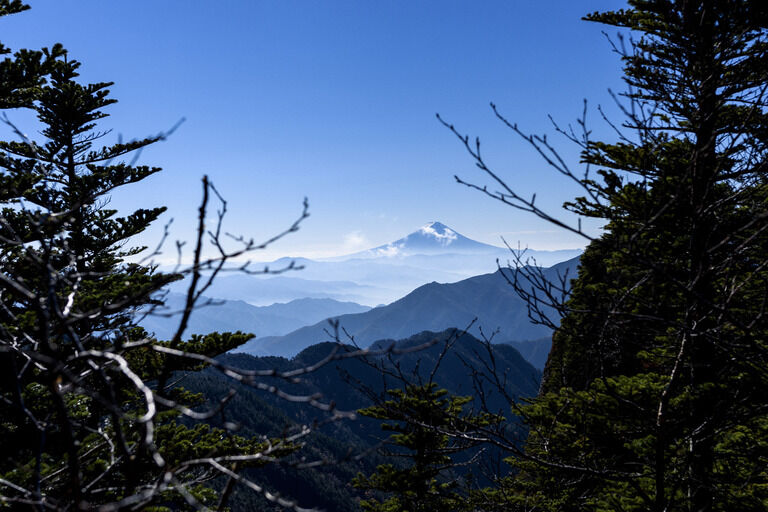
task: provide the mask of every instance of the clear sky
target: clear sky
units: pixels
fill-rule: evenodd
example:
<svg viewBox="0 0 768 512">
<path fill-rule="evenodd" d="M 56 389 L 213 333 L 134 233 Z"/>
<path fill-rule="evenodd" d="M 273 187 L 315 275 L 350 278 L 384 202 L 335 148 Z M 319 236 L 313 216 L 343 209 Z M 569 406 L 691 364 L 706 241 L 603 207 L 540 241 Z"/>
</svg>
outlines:
<svg viewBox="0 0 768 512">
<path fill-rule="evenodd" d="M 61 42 L 82 65 L 82 78 L 91 81 L 114 81 L 113 96 L 119 100 L 102 126 L 129 139 L 160 132 L 187 118 L 172 138 L 143 152 L 140 162 L 164 167 L 163 173 L 115 194 L 112 204 L 124 209 L 167 204 L 174 221 L 173 238 L 190 239 L 200 193 L 199 178 L 207 173 L 230 203 L 229 231 L 262 238 L 287 225 L 299 214 L 303 197 L 309 197 L 311 216 L 300 231 L 256 259 L 287 255 L 321 256 L 346 253 L 392 241 L 435 219 L 476 240 L 501 245 L 500 237 L 538 249 L 582 247 L 583 241 L 520 212 L 503 207 L 455 183 L 454 174 L 479 182 L 485 181 L 457 140 L 434 119 L 437 112 L 470 136 L 480 135 L 488 158 L 502 176 L 523 193 L 537 193 L 537 202 L 554 209 L 578 192 L 556 175 L 527 145 L 496 121 L 488 105 L 491 101 L 526 130 L 554 135 L 546 115 L 568 124 L 580 114 L 583 101 L 610 106 L 607 89 L 622 90 L 620 63 L 602 33 L 615 30 L 579 20 L 584 13 L 623 6 L 616 0 L 383 1 L 365 0 L 180 1 L 29 0 L 33 10 L 0 20 L 0 39 L 10 48 L 37 48 Z M 591 116 L 595 133 L 609 133 L 595 111 Z M 562 140 L 562 151 L 576 164 L 575 148 Z M 149 244 L 159 235 L 155 230 L 142 240 Z"/>
</svg>

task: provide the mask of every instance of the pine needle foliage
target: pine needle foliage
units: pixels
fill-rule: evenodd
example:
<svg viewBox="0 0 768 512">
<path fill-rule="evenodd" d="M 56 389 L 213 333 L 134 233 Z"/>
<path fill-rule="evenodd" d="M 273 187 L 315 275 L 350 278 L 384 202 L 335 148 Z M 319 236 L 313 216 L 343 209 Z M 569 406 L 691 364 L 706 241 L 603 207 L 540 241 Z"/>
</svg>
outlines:
<svg viewBox="0 0 768 512">
<path fill-rule="evenodd" d="M 589 14 L 585 19 L 630 30 L 633 39 L 614 38 L 614 47 L 623 59 L 627 92 L 616 99 L 626 115 L 612 142 L 578 139 L 587 173 L 579 180 L 586 194 L 566 205 L 577 214 L 605 220 L 604 234 L 588 244 L 545 370 L 541 396 L 523 411 L 531 429 L 525 455 L 514 460 L 520 474 L 511 480 L 518 506 L 527 510 L 658 511 L 768 510 L 768 468 L 766 426 L 768 422 L 768 319 L 764 313 L 768 289 L 768 198 L 766 184 L 768 49 L 768 8 L 760 1 L 631 1 L 627 10 Z"/>
<path fill-rule="evenodd" d="M 380 498 L 373 497 L 361 501 L 362 510 L 373 512 L 434 512 L 458 510 L 461 506 L 463 493 L 462 479 L 453 471 L 457 466 L 457 456 L 468 452 L 479 443 L 472 441 L 472 432 L 503 420 L 499 417 L 486 413 L 475 413 L 464 409 L 473 398 L 450 395 L 445 389 L 441 389 L 433 382 L 417 384 L 407 384 L 402 388 L 394 388 L 387 391 L 388 400 L 358 411 L 365 416 L 382 420 L 381 428 L 385 431 L 393 432 L 386 442 L 393 447 L 387 453 L 402 460 L 402 464 L 387 463 L 378 466 L 374 474 L 367 476 L 361 474 L 352 482 L 356 487 L 368 491 L 378 491 Z M 462 432 L 466 435 L 462 441 L 456 432 Z"/>
<path fill-rule="evenodd" d="M 184 323 L 194 308 L 197 291 L 192 285 L 180 328 L 172 340 L 158 341 L 136 325 L 136 318 L 160 303 L 156 292 L 183 275 L 159 272 L 156 265 L 137 263 L 147 248 L 131 246 L 132 237 L 145 231 L 165 211 L 164 207 L 143 208 L 124 215 L 109 207 L 111 195 L 155 175 L 161 168 L 136 164 L 139 151 L 163 139 L 166 135 L 101 145 L 109 133 L 98 129 L 112 103 L 108 82 L 81 83 L 78 71 L 81 66 L 58 45 L 41 51 L 0 49 L 6 57 L 0 64 L 0 108 L 31 110 L 40 126 L 40 140 L 31 140 L 6 117 L 6 125 L 15 138 L 0 142 L 0 506 L 38 510 L 201 509 L 208 505 L 226 509 L 226 500 L 211 488 L 212 479 L 223 476 L 239 482 L 238 470 L 263 464 L 294 450 L 291 441 L 238 436 L 226 429 L 212 428 L 204 421 L 220 412 L 227 398 L 211 410 L 202 395 L 186 392 L 175 379 L 181 372 L 198 370 L 213 362 L 211 358 L 239 346 L 253 336 L 239 332 L 184 338 Z M 16 0 L 0 0 L 0 15 L 16 14 L 28 8 Z M 210 184 L 205 180 L 198 248 L 207 231 L 204 226 Z M 204 269 L 198 250 L 191 273 L 196 281 Z M 208 261 L 208 270 L 231 255 L 219 246 L 221 257 Z M 291 500 L 272 498 L 284 506 L 293 507 Z"/>
</svg>

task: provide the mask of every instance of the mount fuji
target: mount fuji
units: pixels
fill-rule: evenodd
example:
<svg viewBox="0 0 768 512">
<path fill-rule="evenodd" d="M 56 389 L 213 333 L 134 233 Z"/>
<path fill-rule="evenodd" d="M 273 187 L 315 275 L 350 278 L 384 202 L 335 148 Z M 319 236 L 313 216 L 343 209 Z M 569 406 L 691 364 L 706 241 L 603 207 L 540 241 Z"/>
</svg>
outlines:
<svg viewBox="0 0 768 512">
<path fill-rule="evenodd" d="M 391 303 L 420 286 L 431 282 L 452 283 L 474 276 L 493 272 L 515 259 L 508 249 L 475 241 L 440 222 L 435 221 L 424 225 L 408 235 L 389 243 L 351 254 L 324 259 L 283 258 L 270 262 L 253 264 L 252 268 L 263 266 L 274 268 L 284 267 L 292 261 L 304 268 L 300 271 L 276 276 L 249 276 L 238 274 L 221 276 L 205 294 L 217 299 L 244 301 L 252 305 L 262 306 L 309 297 L 326 298 L 372 306 Z M 545 251 L 526 250 L 523 257 L 538 266 L 547 267 L 580 255 L 581 249 Z M 171 292 L 181 292 L 184 286 L 184 281 L 171 284 Z"/>
<path fill-rule="evenodd" d="M 371 258 L 401 256 L 408 256 L 420 254 L 444 254 L 448 253 L 467 254 L 489 254 L 507 250 L 503 248 L 478 242 L 464 236 L 440 222 L 435 221 L 427 224 L 410 234 L 393 242 L 351 255 L 351 257 Z"/>
</svg>

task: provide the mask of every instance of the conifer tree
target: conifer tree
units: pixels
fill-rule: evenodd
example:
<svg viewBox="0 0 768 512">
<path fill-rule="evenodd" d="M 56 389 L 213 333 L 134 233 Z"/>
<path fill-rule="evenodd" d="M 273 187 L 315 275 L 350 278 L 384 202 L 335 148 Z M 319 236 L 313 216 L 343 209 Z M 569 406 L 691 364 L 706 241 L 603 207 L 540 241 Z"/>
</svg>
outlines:
<svg viewBox="0 0 768 512">
<path fill-rule="evenodd" d="M 360 502 L 363 510 L 374 512 L 433 512 L 459 510 L 462 502 L 462 490 L 454 470 L 457 463 L 455 456 L 469 451 L 480 443 L 472 439 L 472 432 L 500 422 L 500 417 L 485 413 L 476 414 L 465 410 L 465 406 L 472 401 L 471 397 L 452 396 L 432 382 L 417 384 L 404 384 L 403 388 L 387 390 L 388 399 L 358 412 L 362 415 L 382 420 L 381 429 L 393 432 L 387 442 L 396 448 L 388 453 L 393 456 L 405 460 L 404 464 L 389 463 L 378 466 L 375 473 L 367 477 L 361 474 L 352 483 L 363 490 L 383 492 L 387 496 L 380 500 L 373 497 Z M 464 433 L 463 440 L 456 432 Z"/>
<path fill-rule="evenodd" d="M 153 506 L 155 510 L 197 509 L 209 504 L 224 509 L 229 490 L 218 497 L 209 484 L 217 476 L 249 486 L 284 506 L 293 506 L 292 501 L 273 496 L 237 473 L 240 469 L 261 464 L 292 449 L 290 440 L 243 438 L 210 426 L 204 421 L 222 410 L 227 397 L 213 410 L 193 410 L 204 398 L 181 389 L 172 378 L 178 372 L 198 369 L 217 362 L 210 358 L 246 342 L 252 335 L 240 333 L 185 337 L 186 323 L 204 287 L 229 259 L 259 246 L 246 239 L 237 250 L 226 251 L 218 237 L 220 229 L 205 227 L 209 197 L 216 193 L 206 178 L 193 266 L 185 271 L 191 276 L 188 298 L 176 335 L 169 341 L 157 341 L 136 325 L 137 314 L 158 304 L 157 291 L 182 275 L 160 273 L 155 266 L 135 263 L 145 247 L 130 247 L 130 241 L 166 211 L 164 207 L 141 209 L 124 216 L 108 207 L 110 194 L 159 172 L 159 168 L 135 164 L 135 152 L 162 139 L 164 135 L 129 142 L 98 146 L 106 134 L 96 128 L 111 103 L 107 83 L 83 84 L 78 81 L 78 64 L 58 45 L 47 51 L 18 51 L 0 63 L 0 108 L 26 108 L 38 116 L 42 141 L 32 141 L 15 129 L 16 140 L 0 142 L 0 409 L 0 504 L 18 508 L 69 510 L 113 510 Z M 0 16 L 27 9 L 18 1 L 0 0 Z M 231 377 L 256 385 L 256 375 L 218 366 Z M 212 259 L 203 258 L 202 247 L 206 235 L 219 253 Z M 287 232 L 297 230 L 297 222 Z"/>
<path fill-rule="evenodd" d="M 540 397 L 521 410 L 531 431 L 525 451 L 513 459 L 520 473 L 506 480 L 505 492 L 486 494 L 527 510 L 695 511 L 768 510 L 768 353 L 765 299 L 768 294 L 768 198 L 765 178 L 768 137 L 768 10 L 764 1 L 630 0 L 628 9 L 589 15 L 585 19 L 633 31 L 629 47 L 622 35 L 613 44 L 623 60 L 627 92 L 617 100 L 627 118 L 621 124 L 608 120 L 617 135 L 617 141 L 592 141 L 584 119 L 579 121 L 584 133 L 557 128 L 580 147 L 584 174 L 572 170 L 545 137 L 527 135 L 493 107 L 500 119 L 534 146 L 559 172 L 581 184 L 585 194 L 566 205 L 577 214 L 605 220 L 604 235 L 590 240 L 568 300 L 560 309 L 567 312 L 554 336 Z M 495 199 L 533 213 L 589 238 L 581 229 L 540 209 L 535 202 L 516 194 L 485 163 L 477 147 L 448 124 L 502 192 L 469 183 Z"/>
</svg>

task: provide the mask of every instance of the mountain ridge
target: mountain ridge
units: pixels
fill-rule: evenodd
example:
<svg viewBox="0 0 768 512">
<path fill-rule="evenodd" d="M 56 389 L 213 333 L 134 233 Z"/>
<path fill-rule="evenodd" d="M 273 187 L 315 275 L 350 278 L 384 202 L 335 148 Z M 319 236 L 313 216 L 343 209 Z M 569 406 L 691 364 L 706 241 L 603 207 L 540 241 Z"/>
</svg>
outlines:
<svg viewBox="0 0 768 512">
<path fill-rule="evenodd" d="M 424 284 L 434 281 L 442 283 L 456 282 L 478 275 L 497 271 L 498 264 L 516 263 L 516 258 L 508 249 L 474 241 L 442 223 L 434 221 L 397 240 L 360 252 L 329 258 L 315 259 L 286 257 L 270 262 L 250 264 L 250 268 L 286 268 L 291 262 L 302 267 L 301 271 L 275 276 L 226 275 L 216 280 L 207 292 L 210 297 L 232 300 L 242 300 L 255 305 L 265 305 L 307 297 L 319 298 L 326 297 L 341 301 L 350 301 L 369 306 L 392 303 Z M 528 250 L 522 255 L 523 260 L 530 258 L 538 266 L 547 267 L 580 255 L 581 249 L 542 251 Z M 185 281 L 172 284 L 171 291 L 183 291 Z"/>
<path fill-rule="evenodd" d="M 284 303 L 277 303 L 267 306 L 254 306 L 243 301 L 215 299 L 203 296 L 190 320 L 185 335 L 196 334 L 207 334 L 213 332 L 232 332 L 236 331 L 249 332 L 259 336 L 279 335 L 288 333 L 306 324 L 319 321 L 330 316 L 366 311 L 371 308 L 352 302 L 342 302 L 327 298 L 303 298 Z M 153 314 L 140 319 L 139 324 L 160 339 L 170 339 L 178 326 L 178 318 L 186 303 L 186 295 L 170 292 L 165 298 L 165 306 L 155 310 Z"/>
<path fill-rule="evenodd" d="M 425 330 L 440 331 L 449 328 L 468 328 L 471 334 L 489 336 L 498 330 L 497 338 L 505 342 L 534 340 L 546 338 L 551 334 L 549 329 L 541 325 L 534 325 L 529 321 L 527 306 L 499 271 L 492 273 L 479 275 L 454 283 L 428 283 L 417 288 L 402 298 L 387 305 L 378 307 L 365 312 L 340 316 L 336 319 L 344 330 L 340 332 L 342 342 L 349 342 L 345 334 L 351 335 L 356 343 L 364 347 L 379 339 L 401 339 Z M 324 341 L 333 341 L 333 326 L 327 319 L 312 325 L 305 326 L 283 336 L 258 338 L 250 341 L 241 347 L 239 351 L 261 356 L 266 355 L 293 356 L 306 347 Z M 553 279 L 567 271 L 574 278 L 578 257 L 543 270 L 549 279 Z"/>
<path fill-rule="evenodd" d="M 501 345 L 487 346 L 469 335 L 456 336 L 455 329 L 441 332 L 422 332 L 403 340 L 380 340 L 382 346 L 394 345 L 401 349 L 430 345 L 421 350 L 392 355 L 392 361 L 384 355 L 369 355 L 368 361 L 355 357 L 334 361 L 289 382 L 277 377 L 264 377 L 263 384 L 274 384 L 287 393 L 314 397 L 323 402 L 333 402 L 338 410 L 353 411 L 372 405 L 371 393 L 383 397 L 386 389 L 403 388 L 403 382 L 377 370 L 372 363 L 389 367 L 398 364 L 402 374 L 413 382 L 426 381 L 439 359 L 441 363 L 434 373 L 434 383 L 454 395 L 475 397 L 471 407 L 479 408 L 484 405 L 509 419 L 509 427 L 520 431 L 519 439 L 525 438 L 524 426 L 512 417 L 512 410 L 504 396 L 531 397 L 536 395 L 542 373 L 526 362 L 514 348 Z M 326 422 L 326 413 L 301 403 L 282 400 L 274 393 L 249 386 L 226 377 L 212 367 L 186 376 L 185 388 L 208 397 L 210 407 L 215 407 L 223 396 L 230 396 L 225 421 L 237 424 L 244 433 L 280 437 L 293 425 L 313 425 L 313 439 L 299 454 L 308 460 L 335 459 L 333 464 L 299 470 L 289 464 L 269 465 L 251 473 L 261 485 L 297 499 L 300 503 L 336 512 L 359 512 L 358 500 L 366 495 L 347 483 L 356 475 L 372 473 L 379 464 L 392 462 L 392 458 L 386 458 L 386 451 L 378 451 L 382 431 L 379 420 L 359 415 L 352 421 Z M 291 360 L 279 357 L 256 357 L 241 353 L 225 354 L 217 358 L 222 364 L 248 371 L 270 370 L 287 371 L 314 365 L 333 351 L 355 350 L 355 347 L 332 344 L 318 344 L 307 348 Z M 490 357 L 491 353 L 504 385 L 504 393 L 494 392 L 494 383 L 479 379 L 467 369 L 466 364 L 482 366 L 478 358 Z M 233 510 L 264 510 L 242 486 L 235 486 L 230 503 Z M 476 390 L 478 383 L 489 390 L 481 399 Z M 223 415 L 211 418 L 213 425 L 222 427 Z M 446 343 L 453 343 L 450 351 L 441 355 Z M 359 458 L 349 457 L 350 453 L 366 454 Z"/>
</svg>

